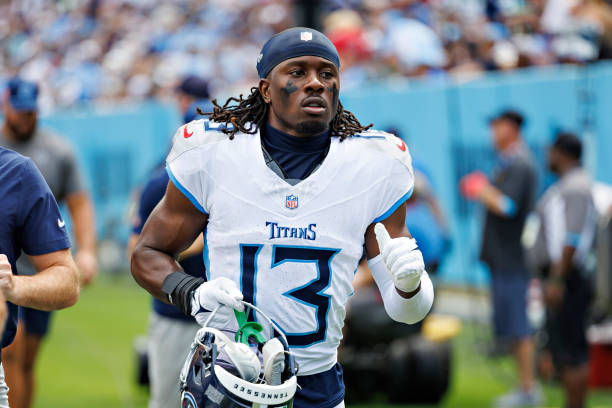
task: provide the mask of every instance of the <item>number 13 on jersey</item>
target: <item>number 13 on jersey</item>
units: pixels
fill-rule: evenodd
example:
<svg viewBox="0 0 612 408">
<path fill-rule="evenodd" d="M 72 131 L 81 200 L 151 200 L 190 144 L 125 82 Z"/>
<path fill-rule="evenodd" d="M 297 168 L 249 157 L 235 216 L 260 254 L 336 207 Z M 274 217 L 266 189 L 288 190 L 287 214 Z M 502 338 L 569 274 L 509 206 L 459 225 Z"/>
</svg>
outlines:
<svg viewBox="0 0 612 408">
<path fill-rule="evenodd" d="M 283 245 L 273 245 L 272 250 L 271 269 L 285 263 L 311 263 L 316 270 L 317 277 L 304 285 L 276 295 L 287 296 L 292 300 L 303 304 L 314 309 L 317 325 L 316 329 L 308 332 L 294 333 L 285 333 L 291 347 L 307 347 L 325 340 L 327 329 L 327 317 L 330 307 L 330 300 L 331 296 L 323 293 L 331 284 L 331 262 L 334 256 L 339 253 L 341 249 Z M 263 245 L 257 244 L 240 244 L 241 266 L 241 272 L 240 285 L 245 301 L 255 304 L 257 291 L 257 267 L 259 255 Z M 299 280 L 299 276 L 295 276 L 295 280 Z M 292 273 L 290 268 L 288 273 Z"/>
</svg>

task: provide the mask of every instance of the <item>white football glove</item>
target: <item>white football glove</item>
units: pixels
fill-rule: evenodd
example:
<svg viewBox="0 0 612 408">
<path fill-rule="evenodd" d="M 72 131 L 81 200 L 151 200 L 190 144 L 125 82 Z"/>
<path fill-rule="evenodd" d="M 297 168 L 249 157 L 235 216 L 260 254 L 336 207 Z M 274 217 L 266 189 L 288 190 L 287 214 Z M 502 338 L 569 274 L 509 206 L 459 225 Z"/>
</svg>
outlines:
<svg viewBox="0 0 612 408">
<path fill-rule="evenodd" d="M 418 288 L 420 283 L 421 277 L 425 269 L 422 254 L 413 238 L 401 237 L 392 239 L 385 227 L 382 223 L 376 223 L 374 230 L 383 261 L 394 282 L 395 287 L 401 291 L 406 292 L 412 292 Z"/>
<path fill-rule="evenodd" d="M 233 310 L 244 311 L 244 306 L 241 301 L 243 299 L 243 295 L 233 281 L 225 277 L 220 277 L 210 281 L 202 283 L 193 293 L 191 300 L 191 314 L 199 324 L 203 326 L 213 310 L 219 308 L 213 319 L 209 324 L 211 327 L 221 328 L 225 327 L 234 317 Z"/>
</svg>

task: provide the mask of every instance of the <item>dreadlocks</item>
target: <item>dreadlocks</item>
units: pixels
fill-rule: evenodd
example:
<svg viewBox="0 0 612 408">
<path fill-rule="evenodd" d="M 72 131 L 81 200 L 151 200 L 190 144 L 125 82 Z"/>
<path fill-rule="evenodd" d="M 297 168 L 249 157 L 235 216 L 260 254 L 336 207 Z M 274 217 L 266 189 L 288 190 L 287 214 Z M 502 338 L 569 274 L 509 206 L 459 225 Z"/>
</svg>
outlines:
<svg viewBox="0 0 612 408">
<path fill-rule="evenodd" d="M 252 87 L 250 95 L 245 99 L 242 94 L 238 98 L 232 97 L 227 100 L 224 105 L 220 106 L 214 98 L 213 102 L 213 113 L 206 113 L 198 108 L 198 113 L 202 115 L 210 115 L 209 119 L 219 123 L 224 123 L 227 127 L 221 131 L 227 134 L 231 140 L 237 132 L 253 134 L 264 125 L 268 111 L 268 104 L 266 104 L 257 87 Z M 332 135 L 337 136 L 342 140 L 352 135 L 365 131 L 374 125 L 370 124 L 363 127 L 356 117 L 350 112 L 344 109 L 339 100 L 337 111 L 330 124 Z M 227 128 L 230 123 L 234 126 L 230 129 Z M 229 105 L 233 102 L 237 102 L 237 105 Z"/>
</svg>

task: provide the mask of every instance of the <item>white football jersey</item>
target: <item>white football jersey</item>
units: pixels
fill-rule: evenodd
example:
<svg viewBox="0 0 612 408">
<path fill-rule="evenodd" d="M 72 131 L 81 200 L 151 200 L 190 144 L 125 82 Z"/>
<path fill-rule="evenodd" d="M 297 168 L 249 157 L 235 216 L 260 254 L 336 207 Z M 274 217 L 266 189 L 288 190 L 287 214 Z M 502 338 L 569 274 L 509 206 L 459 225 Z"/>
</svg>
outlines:
<svg viewBox="0 0 612 408">
<path fill-rule="evenodd" d="M 207 250 L 205 254 L 208 279 L 224 276 L 235 281 L 242 292 L 245 300 L 261 308 L 283 329 L 300 367 L 300 375 L 310 375 L 330 369 L 337 362 L 337 348 L 340 343 L 345 316 L 345 306 L 352 293 L 352 281 L 363 250 L 366 227 L 387 217 L 410 196 L 414 182 L 410 153 L 402 140 L 385 132 L 369 131 L 342 141 L 332 136 L 329 152 L 320 167 L 306 179 L 293 186 L 282 179 L 266 165 L 259 135 L 237 133 L 232 141 L 219 130 L 219 124 L 205 120 L 197 120 L 181 127 L 174 137 L 172 149 L 167 159 L 167 169 L 173 184 L 188 197 L 195 207 L 209 215 L 205 236 Z"/>
</svg>

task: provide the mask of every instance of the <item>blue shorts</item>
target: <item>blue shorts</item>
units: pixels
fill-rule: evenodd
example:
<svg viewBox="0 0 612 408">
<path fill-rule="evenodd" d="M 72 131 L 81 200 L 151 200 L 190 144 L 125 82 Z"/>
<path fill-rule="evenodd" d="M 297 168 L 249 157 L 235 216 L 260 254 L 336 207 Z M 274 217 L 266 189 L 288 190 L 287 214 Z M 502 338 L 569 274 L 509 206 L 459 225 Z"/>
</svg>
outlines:
<svg viewBox="0 0 612 408">
<path fill-rule="evenodd" d="M 43 337 L 47 334 L 52 313 L 48 311 L 43 311 L 29 308 L 25 307 L 19 307 L 19 321 L 25 325 L 26 332 L 29 334 L 34 334 Z"/>
<path fill-rule="evenodd" d="M 528 320 L 527 313 L 527 291 L 530 279 L 529 274 L 519 271 L 515 273 L 508 273 L 508 271 L 492 271 L 491 276 L 491 297 L 492 301 L 494 333 L 498 339 L 512 341 L 531 336 L 533 334 L 533 330 Z"/>
<path fill-rule="evenodd" d="M 344 384 L 342 366 L 337 362 L 330 370 L 316 374 L 304 376 L 298 376 L 297 382 L 300 387 L 296 393 L 294 401 L 293 408 L 332 408 L 341 403 L 344 399 L 345 389 Z"/>
</svg>

